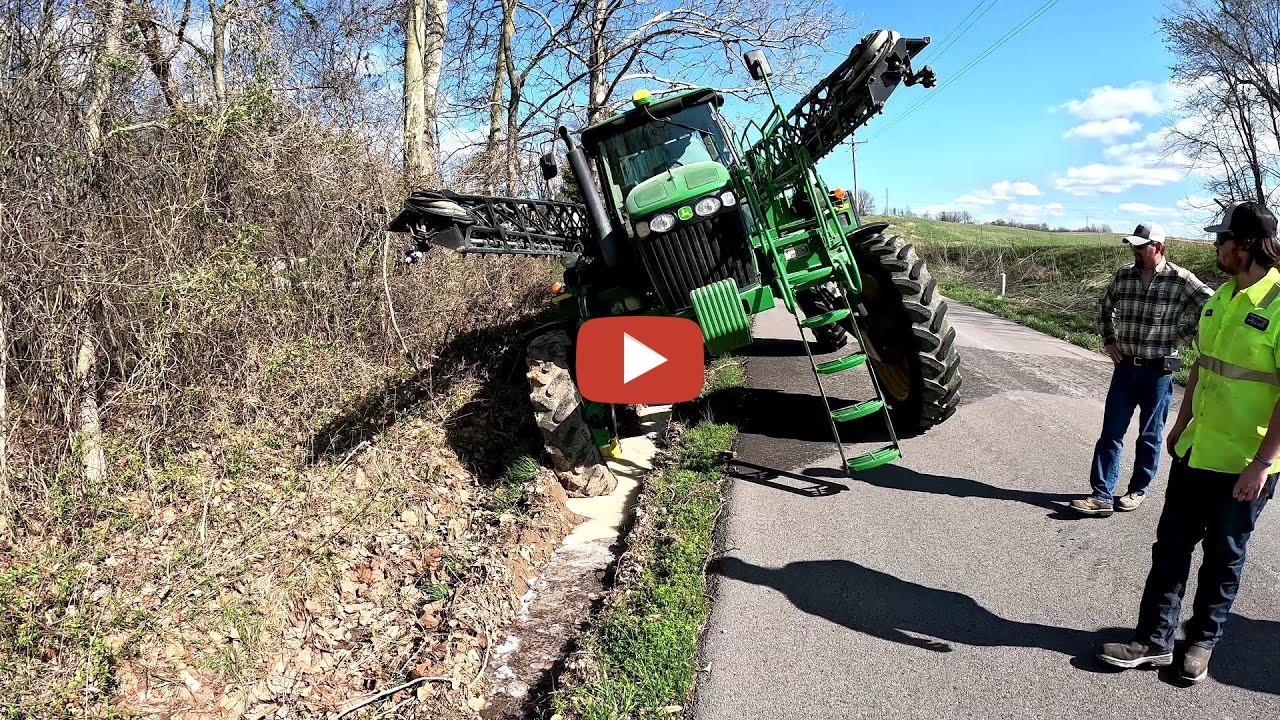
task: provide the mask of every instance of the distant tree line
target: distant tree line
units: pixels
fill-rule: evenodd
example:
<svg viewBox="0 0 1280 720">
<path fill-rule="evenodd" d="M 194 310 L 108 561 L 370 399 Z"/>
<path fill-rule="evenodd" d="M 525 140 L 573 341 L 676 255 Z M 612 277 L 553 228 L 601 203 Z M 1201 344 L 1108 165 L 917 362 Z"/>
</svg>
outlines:
<svg viewBox="0 0 1280 720">
<path fill-rule="evenodd" d="M 1012 227 L 1029 230 L 1048 232 L 1113 233 L 1112 228 L 1108 224 L 1093 223 L 1074 229 L 1062 226 L 1052 228 L 1046 223 L 1023 222 L 1018 220 L 998 218 L 984 223 L 995 226 Z M 942 210 L 935 213 L 923 212 L 915 212 L 909 206 L 905 208 L 891 207 L 886 211 L 886 215 L 964 224 L 978 224 L 969 211 Z"/>
</svg>

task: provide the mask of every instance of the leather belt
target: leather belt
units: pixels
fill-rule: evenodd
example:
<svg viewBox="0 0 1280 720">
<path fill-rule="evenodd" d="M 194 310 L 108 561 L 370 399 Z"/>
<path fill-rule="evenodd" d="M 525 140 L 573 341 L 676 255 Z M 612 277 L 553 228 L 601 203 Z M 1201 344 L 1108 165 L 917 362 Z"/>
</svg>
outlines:
<svg viewBox="0 0 1280 720">
<path fill-rule="evenodd" d="M 1125 355 L 1122 355 L 1122 364 L 1151 369 L 1163 370 L 1165 366 L 1166 358 L 1142 358 Z"/>
</svg>

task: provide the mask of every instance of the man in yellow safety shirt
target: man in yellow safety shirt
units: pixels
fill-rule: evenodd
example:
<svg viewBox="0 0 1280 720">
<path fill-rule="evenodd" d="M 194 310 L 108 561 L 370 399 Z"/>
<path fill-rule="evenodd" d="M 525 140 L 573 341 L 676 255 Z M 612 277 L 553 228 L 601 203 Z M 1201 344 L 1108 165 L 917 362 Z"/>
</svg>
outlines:
<svg viewBox="0 0 1280 720">
<path fill-rule="evenodd" d="M 1106 643 L 1099 650 L 1099 659 L 1117 667 L 1166 666 L 1173 663 L 1173 643 L 1195 544 L 1203 543 L 1203 556 L 1191 620 L 1186 623 L 1186 650 L 1179 673 L 1186 681 L 1197 682 L 1206 676 L 1211 653 L 1221 636 L 1240 583 L 1248 540 L 1263 507 L 1275 492 L 1280 469 L 1280 313 L 1280 247 L 1275 216 L 1258 202 L 1239 202 L 1226 208 L 1221 223 L 1205 229 L 1216 234 L 1217 266 L 1232 278 L 1220 287 L 1201 311 L 1198 339 L 1199 360 L 1193 367 L 1177 419 L 1170 431 L 1167 446 L 1174 458 L 1134 639 L 1128 643 Z"/>
</svg>

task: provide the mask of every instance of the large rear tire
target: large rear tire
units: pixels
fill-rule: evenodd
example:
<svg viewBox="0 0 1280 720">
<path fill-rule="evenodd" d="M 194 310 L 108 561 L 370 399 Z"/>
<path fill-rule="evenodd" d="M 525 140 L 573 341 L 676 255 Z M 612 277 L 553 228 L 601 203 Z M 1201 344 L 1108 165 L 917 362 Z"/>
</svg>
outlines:
<svg viewBox="0 0 1280 720">
<path fill-rule="evenodd" d="M 947 318 L 948 307 L 937 291 L 937 281 L 930 275 L 924 259 L 901 237 L 877 233 L 856 240 L 851 245 L 863 282 L 863 292 L 857 322 L 868 345 L 868 353 L 891 409 L 895 425 L 898 429 L 923 431 L 948 419 L 958 407 L 962 379 L 959 354 L 955 346 L 956 332 Z"/>
</svg>

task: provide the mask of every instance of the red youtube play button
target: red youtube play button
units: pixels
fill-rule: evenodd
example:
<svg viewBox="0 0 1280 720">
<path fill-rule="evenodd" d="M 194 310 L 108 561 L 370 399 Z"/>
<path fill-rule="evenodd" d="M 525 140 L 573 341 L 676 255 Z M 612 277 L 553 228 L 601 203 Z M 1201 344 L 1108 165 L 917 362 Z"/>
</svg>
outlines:
<svg viewBox="0 0 1280 720">
<path fill-rule="evenodd" d="M 584 398 L 596 402 L 614 404 L 662 404 L 684 402 L 695 398 L 701 390 L 703 381 L 703 340 L 701 330 L 695 321 L 680 318 L 633 316 L 590 319 L 578 331 L 576 358 L 577 377 L 580 392 Z"/>
</svg>

